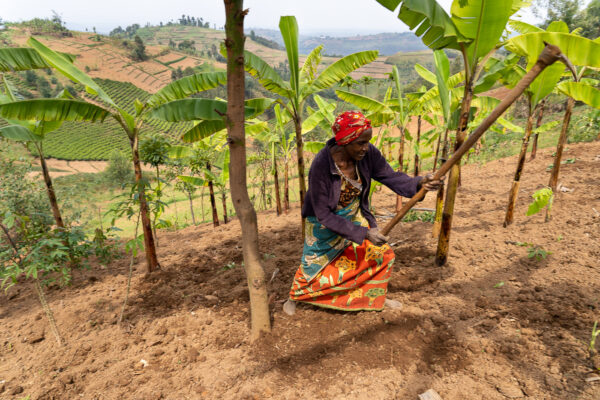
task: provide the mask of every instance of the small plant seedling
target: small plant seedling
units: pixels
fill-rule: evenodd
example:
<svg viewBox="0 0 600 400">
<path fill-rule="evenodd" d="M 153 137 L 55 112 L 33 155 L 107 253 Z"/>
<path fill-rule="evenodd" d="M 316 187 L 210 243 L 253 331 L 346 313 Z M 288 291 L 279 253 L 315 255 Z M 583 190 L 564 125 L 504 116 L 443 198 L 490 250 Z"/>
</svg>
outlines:
<svg viewBox="0 0 600 400">
<path fill-rule="evenodd" d="M 559 235 L 556 240 L 558 242 L 559 242 L 563 239 L 563 235 Z"/>
<path fill-rule="evenodd" d="M 551 252 L 544 250 L 541 246 L 535 245 L 533 245 L 528 248 L 528 258 L 534 258 L 538 261 L 542 261 L 541 260 L 546 258 Z"/>
<path fill-rule="evenodd" d="M 276 257 L 274 254 L 266 253 L 264 253 L 263 256 L 263 258 L 265 261 Z"/>
<path fill-rule="evenodd" d="M 529 206 L 526 215 L 529 216 L 533 215 L 541 211 L 545 206 L 549 210 L 551 209 L 554 196 L 552 189 L 548 187 L 545 187 L 535 192 L 532 196 L 534 200 Z"/>
<path fill-rule="evenodd" d="M 570 158 L 568 159 L 564 161 L 563 160 L 563 164 L 571 164 L 575 163 L 576 159 L 577 158 Z"/>
<path fill-rule="evenodd" d="M 220 269 L 224 271 L 231 270 L 237 267 L 237 265 L 235 261 L 229 263 L 222 268 Z"/>
<path fill-rule="evenodd" d="M 501 281 L 499 282 L 492 287 L 496 288 L 500 288 L 505 285 L 504 281 Z"/>
</svg>

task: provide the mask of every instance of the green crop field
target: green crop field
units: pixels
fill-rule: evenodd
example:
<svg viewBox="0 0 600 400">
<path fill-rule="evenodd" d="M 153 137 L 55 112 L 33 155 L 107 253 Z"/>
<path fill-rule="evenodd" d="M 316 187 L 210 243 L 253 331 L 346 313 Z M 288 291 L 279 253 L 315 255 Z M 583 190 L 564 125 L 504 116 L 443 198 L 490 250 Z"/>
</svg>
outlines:
<svg viewBox="0 0 600 400">
<path fill-rule="evenodd" d="M 117 122 L 111 118 L 107 118 L 103 123 L 71 122 L 66 122 L 57 130 L 48 134 L 44 144 L 44 153 L 46 157 L 68 160 L 107 160 L 114 149 L 119 149 L 126 152 L 131 151 L 127 136 Z M 134 99 L 142 101 L 146 100 L 150 94 L 130 83 L 116 81 L 105 79 L 95 79 L 100 85 L 119 106 L 125 108 L 127 112 L 134 113 Z M 191 128 L 191 124 L 181 123 L 177 124 L 156 120 L 149 120 L 142 129 L 142 136 L 150 134 L 162 134 L 168 136 L 172 142 L 177 142 L 183 133 Z M 86 94 L 85 97 L 95 102 L 99 102 L 96 96 Z"/>
</svg>

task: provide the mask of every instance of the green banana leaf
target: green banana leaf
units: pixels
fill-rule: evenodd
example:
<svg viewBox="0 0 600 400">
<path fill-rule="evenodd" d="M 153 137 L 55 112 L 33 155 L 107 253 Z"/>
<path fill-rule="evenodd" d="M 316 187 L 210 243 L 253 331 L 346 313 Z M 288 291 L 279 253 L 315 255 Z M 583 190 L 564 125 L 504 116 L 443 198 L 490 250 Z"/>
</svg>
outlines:
<svg viewBox="0 0 600 400">
<path fill-rule="evenodd" d="M 31 36 L 27 43 L 37 51 L 45 61 L 64 75 L 73 81 L 85 85 L 87 93 L 97 95 L 104 101 L 119 110 L 119 108 L 100 86 L 87 75 L 76 67 L 66 58 L 60 54 L 52 50 Z"/>
<path fill-rule="evenodd" d="M 443 50 L 436 50 L 434 53 L 434 60 L 436 68 L 435 76 L 438 87 L 440 101 L 442 106 L 444 120 L 447 124 L 450 116 L 451 100 L 447 84 L 449 77 L 449 62 L 447 57 Z"/>
<path fill-rule="evenodd" d="M 387 107 L 386 105 L 374 99 L 361 95 L 349 92 L 338 90 L 334 91 L 338 97 L 345 102 L 350 103 L 362 109 L 371 113 L 380 112 L 386 109 Z"/>
<path fill-rule="evenodd" d="M 338 60 L 325 68 L 307 89 L 303 96 L 305 97 L 320 90 L 326 89 L 332 86 L 348 75 L 348 74 L 365 65 L 368 64 L 377 59 L 378 55 L 378 51 L 363 51 L 361 52 L 353 53 Z"/>
<path fill-rule="evenodd" d="M 561 82 L 558 86 L 558 90 L 562 93 L 578 101 L 581 101 L 588 105 L 597 109 L 600 109 L 600 90 L 588 85 L 582 83 L 576 82 Z"/>
<path fill-rule="evenodd" d="M 0 116 L 6 119 L 48 121 L 86 121 L 93 122 L 98 121 L 102 122 L 107 116 L 111 115 L 110 112 L 98 106 L 86 102 L 67 99 L 35 99 L 13 102 L 0 105 Z"/>
<path fill-rule="evenodd" d="M 419 63 L 416 63 L 414 67 L 415 70 L 418 74 L 420 76 L 425 80 L 433 84 L 437 84 L 438 82 L 436 78 L 436 74 L 430 71 Z"/>
<path fill-rule="evenodd" d="M 20 71 L 36 69 L 43 69 L 52 68 L 52 65 L 44 60 L 36 50 L 29 48 L 12 48 L 7 47 L 3 48 L 0 48 L 0 72 Z M 64 53 L 59 53 L 63 58 L 72 63 L 75 57 Z"/>
<path fill-rule="evenodd" d="M 42 137 L 35 134 L 28 129 L 22 126 L 18 125 L 11 125 L 0 128 L 0 136 L 11 140 L 27 142 L 32 141 L 41 141 Z"/>
<path fill-rule="evenodd" d="M 292 97 L 292 92 L 289 84 L 283 80 L 277 72 L 268 64 L 259 57 L 248 51 L 244 51 L 245 71 L 260 81 L 258 82 L 268 90 L 281 96 L 288 98 Z"/>
<path fill-rule="evenodd" d="M 169 158 L 177 159 L 181 159 L 189 157 L 192 153 L 192 148 L 188 146 L 170 146 L 169 149 L 168 154 Z"/>
<path fill-rule="evenodd" d="M 202 121 L 197 124 L 192 128 L 183 134 L 181 138 L 183 142 L 189 143 L 196 142 L 217 132 L 226 128 L 226 123 L 222 120 L 217 120 L 207 121 L 209 120 Z"/>
<path fill-rule="evenodd" d="M 458 0 L 452 2 L 451 11 L 452 16 L 451 18 L 459 32 L 470 42 L 467 48 L 467 53 L 470 59 L 475 62 L 496 47 L 512 13 L 513 1 L 485 0 L 472 0 L 464 1 Z"/>
<path fill-rule="evenodd" d="M 543 29 L 525 22 L 511 19 L 510 21 L 509 19 L 509 26 L 515 31 L 521 34 L 524 34 L 538 32 L 544 32 L 544 30 Z"/>
<path fill-rule="evenodd" d="M 470 41 L 461 34 L 450 17 L 442 7 L 434 0 L 376 0 L 382 5 L 392 11 L 396 10 L 399 4 L 402 3 L 397 17 L 401 20 L 412 30 L 418 27 L 414 34 L 420 37 L 425 45 L 432 49 L 452 48 L 460 51 L 460 43 L 465 43 Z"/>
<path fill-rule="evenodd" d="M 574 65 L 600 68 L 600 43 L 574 34 L 555 32 L 540 32 L 521 35 L 508 40 L 505 46 L 507 50 L 522 56 L 527 57 L 529 70 L 536 61 L 538 56 L 544 47 L 544 42 L 558 46 Z"/>
<path fill-rule="evenodd" d="M 304 142 L 304 149 L 311 152 L 315 154 L 325 147 L 325 143 L 321 142 L 311 141 L 306 141 L 308 142 Z"/>
<path fill-rule="evenodd" d="M 165 86 L 149 98 L 145 103 L 152 107 L 156 107 L 170 101 L 183 99 L 193 94 L 215 88 L 220 85 L 225 85 L 227 82 L 227 76 L 226 72 L 211 72 L 207 73 L 200 73 L 185 77 L 175 81 Z"/>
<path fill-rule="evenodd" d="M 184 182 L 187 183 L 197 186 L 208 186 L 208 181 L 203 178 L 193 176 L 189 176 L 179 175 L 178 178 L 179 179 Z"/>
<path fill-rule="evenodd" d="M 279 27 L 286 49 L 290 71 L 290 84 L 291 88 L 294 93 L 299 93 L 300 89 L 300 75 L 299 66 L 298 43 L 298 27 L 296 19 L 294 16 L 283 16 L 280 18 Z"/>
<path fill-rule="evenodd" d="M 300 72 L 300 82 L 310 83 L 316 79 L 318 73 L 317 68 L 321 61 L 321 56 L 323 45 L 319 45 L 312 50 L 309 54 L 305 60 L 302 68 Z"/>
</svg>

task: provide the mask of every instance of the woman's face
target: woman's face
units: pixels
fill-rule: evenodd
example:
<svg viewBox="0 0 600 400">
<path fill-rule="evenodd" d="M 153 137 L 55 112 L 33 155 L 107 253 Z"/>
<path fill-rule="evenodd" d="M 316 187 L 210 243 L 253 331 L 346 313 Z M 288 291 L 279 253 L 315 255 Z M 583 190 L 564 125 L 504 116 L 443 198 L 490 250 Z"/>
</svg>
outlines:
<svg viewBox="0 0 600 400">
<path fill-rule="evenodd" d="M 372 129 L 367 129 L 355 140 L 348 144 L 343 147 L 347 155 L 352 159 L 356 161 L 360 161 L 366 155 L 368 148 L 369 143 L 372 137 Z"/>
</svg>

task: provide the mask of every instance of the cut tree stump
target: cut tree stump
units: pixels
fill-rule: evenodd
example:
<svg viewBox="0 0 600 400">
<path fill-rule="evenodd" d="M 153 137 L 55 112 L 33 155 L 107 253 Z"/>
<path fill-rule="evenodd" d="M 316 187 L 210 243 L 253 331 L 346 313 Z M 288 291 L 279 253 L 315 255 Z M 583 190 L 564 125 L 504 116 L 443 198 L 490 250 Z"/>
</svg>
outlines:
<svg viewBox="0 0 600 400">
<path fill-rule="evenodd" d="M 443 400 L 439 394 L 434 390 L 432 389 L 430 389 L 425 392 L 421 394 L 418 395 L 419 399 L 420 400 Z"/>
</svg>

